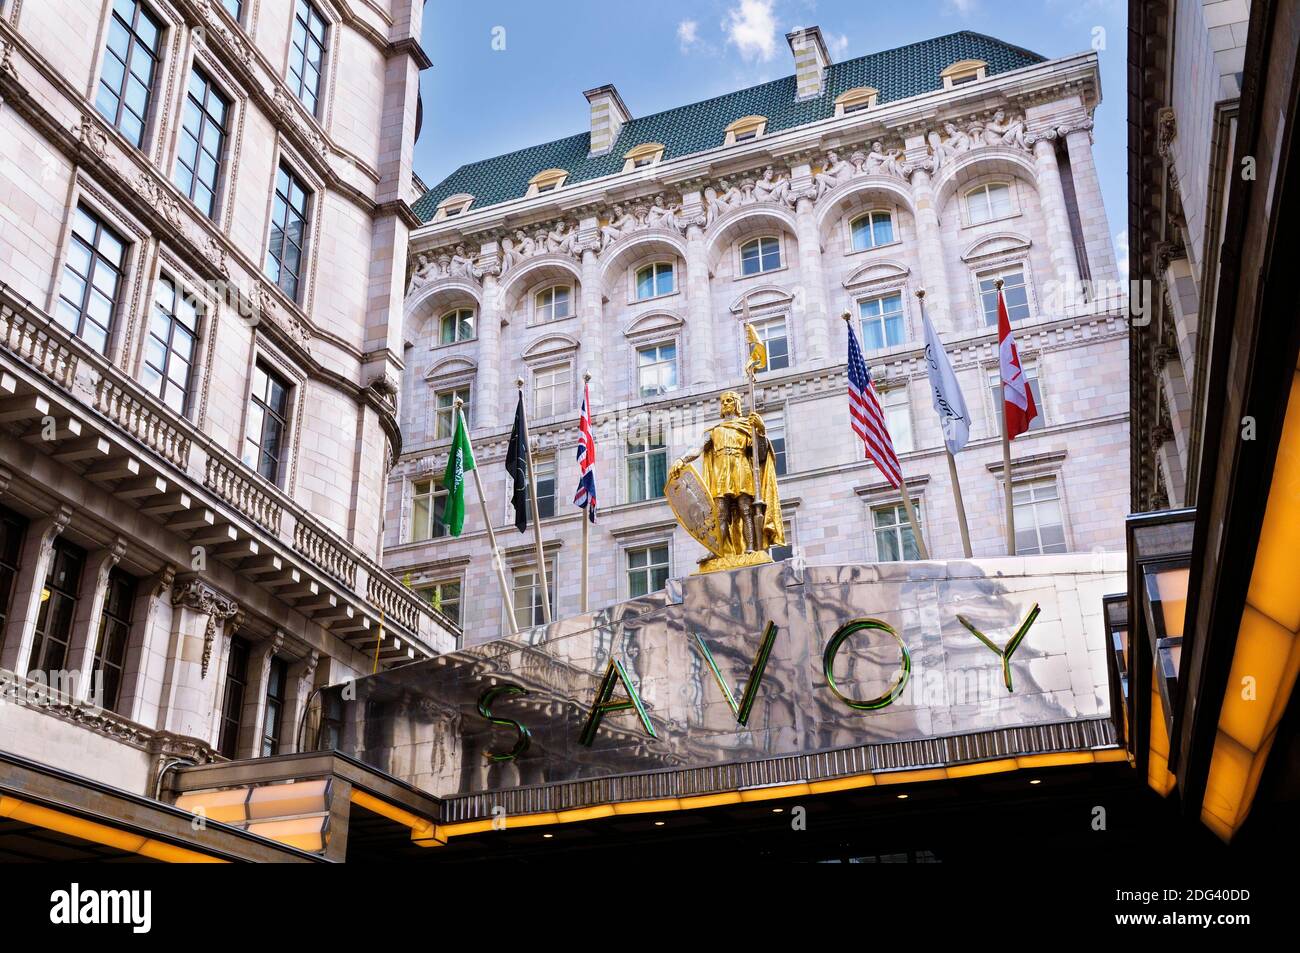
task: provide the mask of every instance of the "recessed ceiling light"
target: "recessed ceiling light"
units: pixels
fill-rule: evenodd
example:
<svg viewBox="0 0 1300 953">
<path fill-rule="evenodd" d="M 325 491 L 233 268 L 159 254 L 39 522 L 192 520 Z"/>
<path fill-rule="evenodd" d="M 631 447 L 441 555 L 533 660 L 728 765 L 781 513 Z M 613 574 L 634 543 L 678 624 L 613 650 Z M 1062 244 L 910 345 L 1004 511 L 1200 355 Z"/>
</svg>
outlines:
<svg viewBox="0 0 1300 953">
<path fill-rule="evenodd" d="M 1032 785 L 1037 785 L 1041 783 L 1041 779 L 1032 779 L 1028 782 Z"/>
<path fill-rule="evenodd" d="M 553 838 L 554 835 L 550 833 L 546 833 L 542 835 L 545 839 L 549 839 Z"/>
<path fill-rule="evenodd" d="M 901 794 L 897 795 L 898 800 L 899 799 L 906 799 L 910 796 L 909 795 L 904 793 L 905 794 Z"/>
<path fill-rule="evenodd" d="M 778 807 L 774 808 L 773 807 L 773 813 L 782 813 L 784 812 L 784 808 Z"/>
<path fill-rule="evenodd" d="M 655 821 L 653 826 L 664 826 L 666 822 L 660 821 Z"/>
</svg>

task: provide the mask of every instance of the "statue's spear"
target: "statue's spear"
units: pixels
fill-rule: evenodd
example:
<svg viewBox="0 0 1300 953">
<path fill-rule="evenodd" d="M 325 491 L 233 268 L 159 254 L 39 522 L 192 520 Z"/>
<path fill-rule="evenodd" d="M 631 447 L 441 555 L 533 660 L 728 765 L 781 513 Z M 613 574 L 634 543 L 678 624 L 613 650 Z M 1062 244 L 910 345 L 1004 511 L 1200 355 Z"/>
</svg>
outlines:
<svg viewBox="0 0 1300 953">
<path fill-rule="evenodd" d="M 750 312 L 747 294 L 744 299 L 744 328 L 750 348 L 750 357 L 745 369 L 749 384 L 750 408 L 752 414 L 757 414 L 755 391 L 755 379 L 757 370 L 767 367 L 767 357 L 766 348 L 750 322 Z M 752 551 L 759 552 L 765 521 L 764 517 L 765 503 L 762 497 L 759 456 L 760 452 L 758 427 L 752 427 L 752 458 L 754 489 L 753 504 L 755 512 L 753 530 Z"/>
</svg>

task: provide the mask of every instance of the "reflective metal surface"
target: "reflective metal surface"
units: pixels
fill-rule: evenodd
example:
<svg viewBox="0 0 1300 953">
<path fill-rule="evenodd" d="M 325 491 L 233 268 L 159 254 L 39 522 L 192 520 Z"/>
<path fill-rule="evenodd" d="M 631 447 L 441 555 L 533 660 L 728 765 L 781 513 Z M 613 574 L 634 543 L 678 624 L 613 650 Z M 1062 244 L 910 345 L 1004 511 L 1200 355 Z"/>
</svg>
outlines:
<svg viewBox="0 0 1300 953">
<path fill-rule="evenodd" d="M 325 707 L 343 716 L 319 741 L 441 798 L 541 785 L 570 784 L 566 803 L 596 803 L 605 797 L 644 797 L 677 776 L 694 792 L 1046 751 L 1077 750 L 1113 744 L 1101 596 L 1124 585 L 1122 553 L 958 561 L 814 567 L 788 562 L 674 580 L 664 592 L 328 689 Z M 651 739 L 634 708 L 605 714 L 589 747 L 580 740 L 610 660 L 619 661 L 654 731 Z M 853 700 L 887 696 L 900 677 L 901 642 L 910 656 L 911 672 L 897 699 L 875 710 L 855 710 L 832 691 L 823 669 L 823 653 L 840 626 L 862 617 L 881 621 L 894 631 L 862 628 L 843 640 L 833 659 L 833 677 L 840 694 Z M 768 621 L 778 627 L 746 725 L 741 725 L 695 636 L 702 638 L 735 699 L 743 698 Z M 1014 690 L 1007 690 L 1001 657 L 957 619 L 958 614 L 1001 650 L 1036 606 L 1041 610 L 1008 662 Z M 556 805 L 556 794 L 518 792 L 516 799 Z M 509 684 L 525 692 L 491 692 L 487 719 L 478 706 L 485 693 Z M 511 720 L 528 728 L 526 746 Z M 458 813 L 476 809 L 468 798 Z"/>
</svg>

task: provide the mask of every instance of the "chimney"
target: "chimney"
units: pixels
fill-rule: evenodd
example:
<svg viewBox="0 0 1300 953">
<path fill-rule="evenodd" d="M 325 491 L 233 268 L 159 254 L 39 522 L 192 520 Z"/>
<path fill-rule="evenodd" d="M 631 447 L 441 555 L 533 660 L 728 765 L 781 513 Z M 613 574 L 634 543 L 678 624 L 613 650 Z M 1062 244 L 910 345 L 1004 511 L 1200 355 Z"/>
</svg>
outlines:
<svg viewBox="0 0 1300 953">
<path fill-rule="evenodd" d="M 614 146 L 622 127 L 631 117 L 616 88 L 612 84 L 585 91 L 584 95 L 590 103 L 591 115 L 590 155 L 604 155 Z"/>
<path fill-rule="evenodd" d="M 801 101 L 821 95 L 824 88 L 824 74 L 831 61 L 819 27 L 813 26 L 806 28 L 800 28 L 787 34 L 786 38 L 794 56 L 796 72 L 796 100 Z"/>
</svg>

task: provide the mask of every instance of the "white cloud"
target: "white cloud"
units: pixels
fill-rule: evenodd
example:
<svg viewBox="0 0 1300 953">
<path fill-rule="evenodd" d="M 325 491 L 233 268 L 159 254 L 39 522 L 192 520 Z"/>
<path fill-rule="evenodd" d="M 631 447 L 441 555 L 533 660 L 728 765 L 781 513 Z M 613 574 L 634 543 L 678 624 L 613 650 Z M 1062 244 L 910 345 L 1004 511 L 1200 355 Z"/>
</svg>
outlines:
<svg viewBox="0 0 1300 953">
<path fill-rule="evenodd" d="M 976 0 L 947 0 L 947 7 L 949 12 L 954 12 L 961 16 L 967 16 L 974 12 L 978 4 Z"/>
<path fill-rule="evenodd" d="M 687 19 L 680 22 L 677 28 L 677 36 L 680 46 L 681 52 L 686 53 L 699 41 L 698 32 L 698 25 L 697 21 Z"/>
<path fill-rule="evenodd" d="M 721 25 L 729 43 L 733 44 L 746 60 L 771 60 L 777 51 L 776 23 L 773 13 L 773 0 L 739 0 L 738 5 L 728 11 L 728 20 Z"/>
<path fill-rule="evenodd" d="M 824 36 L 828 51 L 833 60 L 838 60 L 844 56 L 848 49 L 849 45 L 849 40 L 846 34 L 837 34 L 827 31 Z"/>
</svg>

